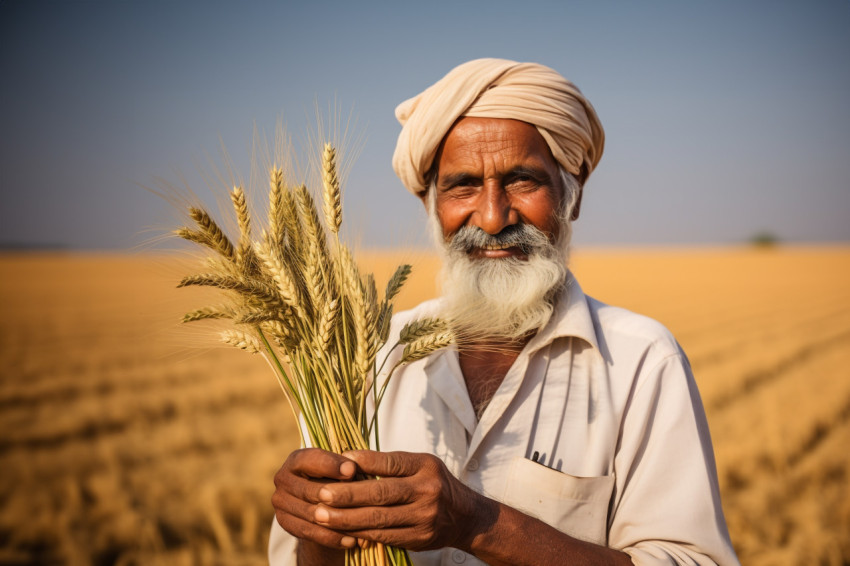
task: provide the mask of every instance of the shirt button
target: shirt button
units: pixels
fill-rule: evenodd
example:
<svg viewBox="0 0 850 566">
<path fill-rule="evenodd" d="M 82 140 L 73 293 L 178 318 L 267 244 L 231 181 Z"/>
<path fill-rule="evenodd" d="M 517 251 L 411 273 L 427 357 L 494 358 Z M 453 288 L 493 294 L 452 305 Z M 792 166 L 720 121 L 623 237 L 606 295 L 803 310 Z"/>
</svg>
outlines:
<svg viewBox="0 0 850 566">
<path fill-rule="evenodd" d="M 464 552 L 460 550 L 455 549 L 452 554 L 452 558 L 455 563 L 457 564 L 461 564 L 466 561 L 465 560 L 466 556 Z"/>
<path fill-rule="evenodd" d="M 470 459 L 466 466 L 468 471 L 476 471 L 479 467 L 479 463 L 477 459 L 473 458 L 471 459 Z"/>
</svg>

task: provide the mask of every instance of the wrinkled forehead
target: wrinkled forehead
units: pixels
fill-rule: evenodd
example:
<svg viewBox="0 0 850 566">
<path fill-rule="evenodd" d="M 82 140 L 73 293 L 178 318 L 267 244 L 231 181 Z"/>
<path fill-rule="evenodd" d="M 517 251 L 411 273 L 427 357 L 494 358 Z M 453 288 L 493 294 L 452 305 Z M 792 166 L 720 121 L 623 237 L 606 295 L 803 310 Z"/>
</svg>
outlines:
<svg viewBox="0 0 850 566">
<path fill-rule="evenodd" d="M 557 169 L 557 163 L 548 145 L 535 126 L 526 122 L 512 119 L 464 117 L 458 119 L 442 140 L 429 173 L 429 181 L 433 181 L 440 170 L 457 167 L 462 169 L 482 167 L 486 162 L 495 167 L 534 166 Z"/>
</svg>

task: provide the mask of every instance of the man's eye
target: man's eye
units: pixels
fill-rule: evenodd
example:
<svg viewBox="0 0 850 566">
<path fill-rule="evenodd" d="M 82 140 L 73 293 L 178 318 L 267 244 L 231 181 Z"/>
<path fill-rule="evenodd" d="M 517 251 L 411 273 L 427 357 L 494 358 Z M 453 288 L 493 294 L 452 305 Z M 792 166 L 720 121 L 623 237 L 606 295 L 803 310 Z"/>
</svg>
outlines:
<svg viewBox="0 0 850 566">
<path fill-rule="evenodd" d="M 480 184 L 481 183 L 472 178 L 463 178 L 452 183 L 443 191 L 456 196 L 463 195 L 476 191 Z"/>
<path fill-rule="evenodd" d="M 507 184 L 508 187 L 516 189 L 528 189 L 536 187 L 540 185 L 540 182 L 535 178 L 528 175 L 517 175 L 509 180 Z"/>
</svg>

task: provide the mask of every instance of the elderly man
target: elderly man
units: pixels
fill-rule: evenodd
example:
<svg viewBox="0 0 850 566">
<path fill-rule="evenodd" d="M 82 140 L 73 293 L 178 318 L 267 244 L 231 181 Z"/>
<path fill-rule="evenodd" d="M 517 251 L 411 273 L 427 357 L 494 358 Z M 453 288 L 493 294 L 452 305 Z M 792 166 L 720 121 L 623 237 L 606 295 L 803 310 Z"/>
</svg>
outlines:
<svg viewBox="0 0 850 566">
<path fill-rule="evenodd" d="M 490 59 L 468 62 L 396 110 L 403 127 L 392 164 L 404 185 L 425 202 L 443 259 L 443 296 L 394 319 L 394 333 L 409 320 L 433 314 L 449 317 L 463 338 L 458 346 L 409 365 L 394 376 L 380 409 L 380 444 L 384 452 L 364 451 L 338 455 L 310 448 L 292 453 L 276 476 L 273 503 L 277 513 L 269 548 L 273 564 L 340 564 L 343 550 L 362 540 L 382 542 L 409 549 L 415 565 L 737 564 L 720 507 L 714 459 L 705 417 L 687 359 L 672 336 L 657 322 L 587 297 L 566 267 L 572 220 L 578 218 L 583 184 L 601 157 L 605 135 L 593 108 L 575 86 L 545 66 Z M 381 481 L 351 481 L 357 471 L 382 477 Z"/>
</svg>

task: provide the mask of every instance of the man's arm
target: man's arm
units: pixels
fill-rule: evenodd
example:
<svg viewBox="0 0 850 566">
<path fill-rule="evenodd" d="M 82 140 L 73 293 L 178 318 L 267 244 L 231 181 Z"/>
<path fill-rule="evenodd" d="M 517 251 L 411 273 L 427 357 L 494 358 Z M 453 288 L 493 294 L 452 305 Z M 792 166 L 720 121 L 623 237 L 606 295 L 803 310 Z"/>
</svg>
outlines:
<svg viewBox="0 0 850 566">
<path fill-rule="evenodd" d="M 513 508 L 492 500 L 488 500 L 486 505 L 493 508 L 487 512 L 496 514 L 497 519 L 492 522 L 492 527 L 474 537 L 467 551 L 493 566 L 556 564 L 569 564 L 573 566 L 633 566 L 629 556 L 623 552 L 579 540 L 569 536 L 548 525 Z"/>
</svg>

